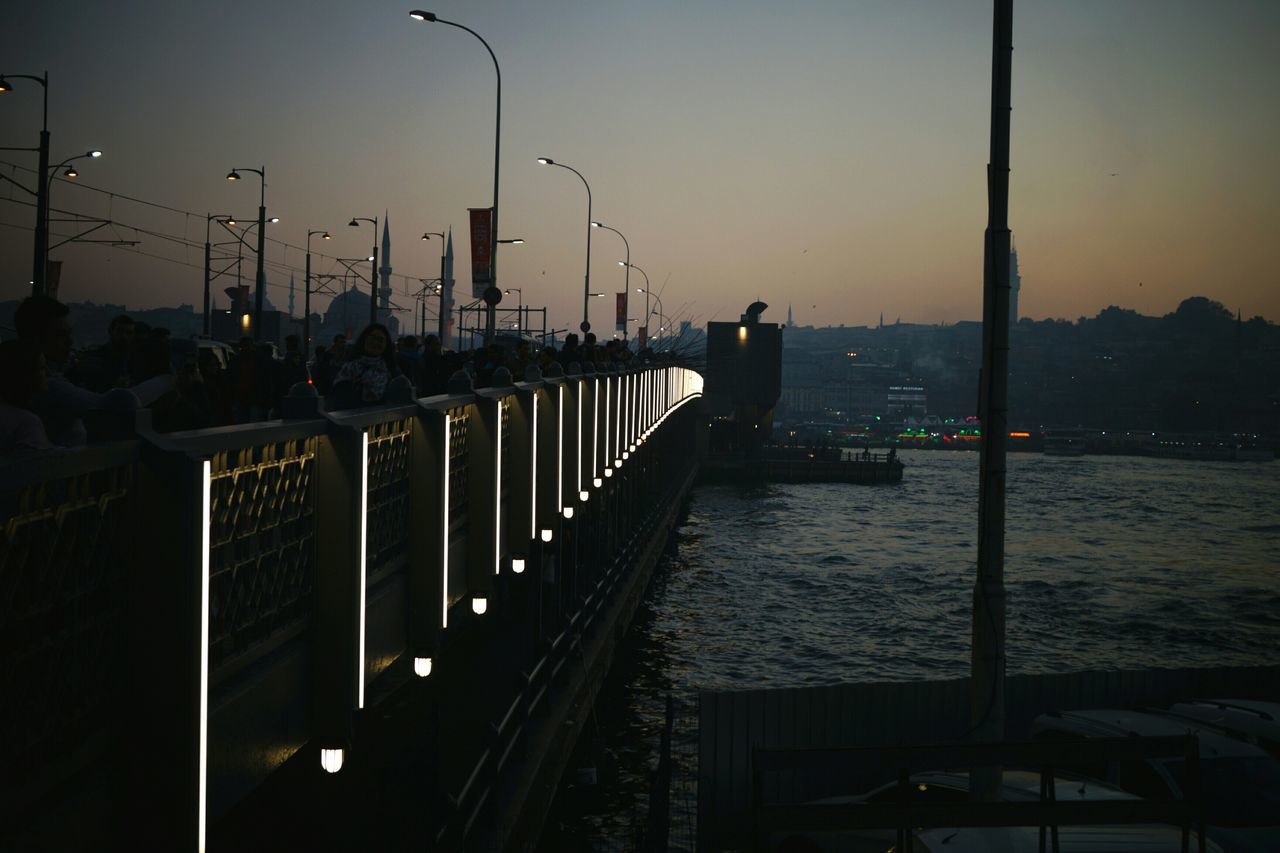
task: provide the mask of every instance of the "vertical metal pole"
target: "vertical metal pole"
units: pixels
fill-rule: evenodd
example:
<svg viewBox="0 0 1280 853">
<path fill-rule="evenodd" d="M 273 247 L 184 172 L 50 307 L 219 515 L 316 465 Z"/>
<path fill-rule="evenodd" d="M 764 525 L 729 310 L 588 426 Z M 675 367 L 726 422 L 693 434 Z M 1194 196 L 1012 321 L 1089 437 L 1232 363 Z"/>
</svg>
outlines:
<svg viewBox="0 0 1280 853">
<path fill-rule="evenodd" d="M 48 237 L 49 196 L 51 187 L 51 181 L 48 176 L 49 146 L 49 133 L 47 129 L 42 129 L 40 137 L 39 158 L 39 175 L 38 179 L 39 191 L 37 195 L 37 216 L 33 263 L 33 293 L 37 295 L 44 294 L 46 289 Z"/>
<path fill-rule="evenodd" d="M 1006 607 L 1003 575 L 1007 425 L 1008 319 L 1010 289 L 1008 199 L 1011 100 L 1012 0 L 994 0 L 993 56 L 990 166 L 988 170 L 989 219 L 985 237 L 983 365 L 979 407 L 981 417 L 979 526 L 977 574 L 973 595 L 971 682 L 970 708 L 973 738 L 978 741 L 996 741 L 1004 738 L 1005 615 Z M 973 795 L 982 800 L 996 797 L 1000 768 L 975 768 Z"/>
<path fill-rule="evenodd" d="M 206 241 L 204 247 L 204 271 L 203 294 L 203 318 L 202 325 L 203 335 L 209 336 L 211 327 L 210 312 L 211 262 L 211 245 L 209 231 L 210 220 L 207 218 L 206 231 Z"/>
<path fill-rule="evenodd" d="M 438 322 L 438 331 L 437 335 L 442 349 L 451 347 L 451 342 L 445 340 L 448 313 L 446 309 L 445 283 L 446 279 L 446 255 L 442 248 L 440 282 L 440 303 Z M 442 237 L 442 247 L 445 243 Z"/>
<path fill-rule="evenodd" d="M 265 295 L 265 269 L 264 265 L 265 253 L 265 164 L 260 173 L 261 181 L 260 203 L 258 220 L 257 263 L 254 322 L 254 336 L 257 341 L 262 341 L 262 317 Z"/>
<path fill-rule="evenodd" d="M 308 235 L 308 245 L 306 259 L 304 283 L 304 336 L 303 347 L 304 363 L 310 360 L 310 343 L 311 339 L 310 328 L 311 313 L 310 308 L 310 300 L 311 290 L 310 286 L 311 274 L 311 254 L 309 250 L 310 235 Z"/>
<path fill-rule="evenodd" d="M 377 257 L 378 251 L 377 242 L 377 226 L 374 224 L 375 240 L 371 256 L 371 305 L 369 322 L 372 324 L 377 322 L 377 302 L 378 294 L 377 271 Z"/>
</svg>

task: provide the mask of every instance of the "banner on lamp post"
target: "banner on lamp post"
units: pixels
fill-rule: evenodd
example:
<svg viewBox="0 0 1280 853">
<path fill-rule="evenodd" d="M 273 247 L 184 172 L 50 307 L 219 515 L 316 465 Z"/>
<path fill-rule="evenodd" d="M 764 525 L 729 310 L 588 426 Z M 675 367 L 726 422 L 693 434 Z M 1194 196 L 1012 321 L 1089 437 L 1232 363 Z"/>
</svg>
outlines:
<svg viewBox="0 0 1280 853">
<path fill-rule="evenodd" d="M 616 327 L 617 331 L 623 333 L 625 338 L 627 323 L 627 292 L 623 291 L 616 294 Z"/>
<path fill-rule="evenodd" d="M 644 349 L 647 344 L 647 339 L 648 335 L 647 326 L 640 326 L 638 329 L 638 349 Z"/>
<path fill-rule="evenodd" d="M 476 299 L 482 298 L 485 290 L 493 284 L 492 229 L 492 208 L 469 208 L 472 269 L 472 297 Z"/>
</svg>

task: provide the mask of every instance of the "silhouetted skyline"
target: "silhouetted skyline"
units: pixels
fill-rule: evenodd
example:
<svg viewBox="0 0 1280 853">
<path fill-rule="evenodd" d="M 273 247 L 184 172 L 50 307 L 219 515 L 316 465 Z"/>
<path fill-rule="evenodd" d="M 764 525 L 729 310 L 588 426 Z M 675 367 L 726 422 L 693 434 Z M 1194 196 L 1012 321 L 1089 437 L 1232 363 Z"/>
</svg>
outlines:
<svg viewBox="0 0 1280 853">
<path fill-rule="evenodd" d="M 478 31 L 492 46 L 503 69 L 501 237 L 529 241 L 499 252 L 499 285 L 523 288 L 524 303 L 549 304 L 551 325 L 561 328 L 580 319 L 587 199 L 572 176 L 534 164 L 542 154 L 572 165 L 592 182 L 594 217 L 626 233 L 633 255 L 675 316 L 730 319 L 758 295 L 803 324 L 874 325 L 879 314 L 925 323 L 979 318 L 989 116 L 990 3 L 650 3 L 449 3 L 431 9 Z M 270 236 L 301 247 L 308 229 L 330 229 L 325 255 L 350 257 L 368 251 L 372 234 L 346 225 L 352 216 L 391 215 L 397 275 L 436 276 L 440 243 L 417 240 L 422 231 L 456 230 L 460 290 L 470 278 L 465 209 L 491 203 L 494 75 L 484 48 L 464 32 L 408 19 L 409 5 L 287 2 L 267 5 L 231 1 L 210 6 L 143 2 L 120 8 L 51 1 L 14 10 L 0 40 L 0 73 L 49 73 L 53 162 L 93 146 L 107 155 L 80 170 L 83 183 L 195 213 L 255 214 L 257 187 L 222 180 L 232 166 L 267 166 Z M 1159 315 L 1200 293 L 1246 315 L 1280 316 L 1274 227 L 1280 220 L 1280 171 L 1273 154 L 1280 135 L 1272 88 L 1279 77 L 1280 6 L 1268 2 L 1073 3 L 1020 0 L 1014 22 L 1011 214 L 1023 279 L 1019 313 L 1030 318 L 1091 316 L 1110 304 Z M 90 245 L 60 248 L 63 298 L 145 306 L 200 302 L 200 252 L 145 233 L 137 251 Z M 204 222 L 58 183 L 53 205 L 203 244 Z M 29 276 L 31 207 L 7 184 L 0 193 L 0 299 L 20 297 Z M 0 146 L 35 145 L 40 121 L 39 85 L 20 80 L 0 101 Z M 592 250 L 592 291 L 622 290 L 622 241 L 597 230 Z M 302 252 L 270 246 L 268 261 L 302 269 Z M 612 328 L 612 299 L 593 300 L 592 325 Z M 277 304 L 286 301 L 289 272 L 268 270 Z M 0 160 L 34 167 L 34 155 L 6 151 Z"/>
</svg>

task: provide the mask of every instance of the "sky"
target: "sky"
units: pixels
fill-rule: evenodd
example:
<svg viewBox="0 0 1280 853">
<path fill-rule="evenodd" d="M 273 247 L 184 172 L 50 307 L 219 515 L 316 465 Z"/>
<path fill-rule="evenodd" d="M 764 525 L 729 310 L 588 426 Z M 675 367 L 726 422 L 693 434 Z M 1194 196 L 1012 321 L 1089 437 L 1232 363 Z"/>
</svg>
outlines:
<svg viewBox="0 0 1280 853">
<path fill-rule="evenodd" d="M 757 297 L 771 305 L 763 319 L 821 325 L 980 320 L 990 116 L 991 3 L 978 0 L 631 0 L 443 0 L 429 10 L 478 31 L 491 46 L 502 68 L 500 237 L 528 242 L 499 250 L 497 283 L 546 308 L 553 328 L 576 327 L 581 319 L 587 238 L 587 192 L 573 173 L 534 162 L 543 155 L 575 167 L 591 184 L 593 217 L 621 230 L 669 316 L 696 321 L 733 320 Z M 269 296 L 285 305 L 290 267 L 297 270 L 299 314 L 306 231 L 327 228 L 335 239 L 313 245 L 317 272 L 342 271 L 333 258 L 367 256 L 373 231 L 346 225 L 352 217 L 390 217 L 397 304 L 413 305 L 409 282 L 438 275 L 440 244 L 419 235 L 453 228 L 460 291 L 470 282 L 467 209 L 492 203 L 496 75 L 482 44 L 462 29 L 410 20 L 411 3 L 353 0 L 87 3 L 47 0 L 10 8 L 0 39 L 0 73 L 50 73 L 49 118 L 54 162 L 93 147 L 105 156 L 80 162 L 80 186 L 54 182 L 53 207 L 116 222 L 89 236 L 142 241 L 133 247 L 73 243 L 52 251 L 63 263 L 60 298 L 150 306 L 200 303 L 206 214 L 256 215 L 258 179 L 226 182 L 230 167 L 266 167 L 268 227 Z M 1010 218 L 1022 273 L 1021 316 L 1076 319 L 1112 305 L 1163 315 L 1191 295 L 1205 295 L 1245 314 L 1280 320 L 1280 100 L 1280 4 L 1270 0 L 1016 0 L 1014 12 Z M 29 287 L 33 210 L 26 193 L 0 181 L 0 300 L 21 297 Z M 592 326 L 611 330 L 615 292 L 624 288 L 623 240 L 599 229 L 592 234 L 590 278 Z M 15 91 L 0 96 L 0 146 L 35 146 L 40 124 L 39 84 L 14 79 Z M 0 173 L 30 183 L 36 155 L 4 150 Z"/>
</svg>

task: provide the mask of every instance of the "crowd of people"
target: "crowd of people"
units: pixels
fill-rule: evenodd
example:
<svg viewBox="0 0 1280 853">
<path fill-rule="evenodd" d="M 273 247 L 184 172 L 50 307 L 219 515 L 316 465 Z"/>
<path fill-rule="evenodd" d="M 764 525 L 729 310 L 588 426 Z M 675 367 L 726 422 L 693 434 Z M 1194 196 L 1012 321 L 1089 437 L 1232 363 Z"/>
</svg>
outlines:
<svg viewBox="0 0 1280 853">
<path fill-rule="evenodd" d="M 14 314 L 17 339 L 0 343 L 0 453 L 82 446 L 89 441 L 114 437 L 136 408 L 150 408 L 153 429 L 168 432 L 255 422 L 280 416 L 285 397 L 316 393 L 328 411 L 383 404 L 397 388 L 404 397 L 425 397 L 447 392 L 452 376 L 462 370 L 476 388 L 490 386 L 499 368 L 506 368 L 512 381 L 524 381 L 528 367 L 537 365 L 544 374 L 557 364 L 564 372 L 657 360 L 652 349 L 633 353 L 624 341 L 610 340 L 601 346 L 593 334 L 569 334 L 561 348 L 536 348 L 524 338 L 507 348 L 494 343 L 464 352 L 446 351 L 437 336 L 395 338 L 384 324 L 371 323 L 349 345 L 344 335 L 336 335 L 328 346 L 318 346 L 309 364 L 298 336 L 287 336 L 282 356 L 269 344 L 243 338 L 225 367 L 214 349 L 188 340 L 172 340 L 167 329 L 150 328 L 123 313 L 111 321 L 105 343 L 78 351 L 74 347 L 68 306 L 42 294 L 23 300 Z"/>
</svg>

